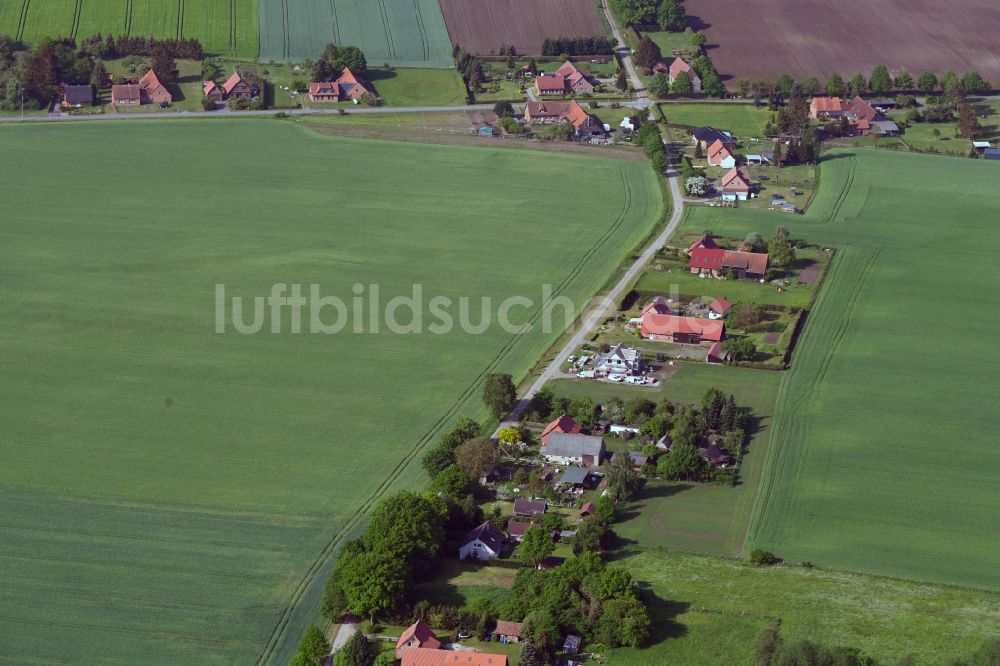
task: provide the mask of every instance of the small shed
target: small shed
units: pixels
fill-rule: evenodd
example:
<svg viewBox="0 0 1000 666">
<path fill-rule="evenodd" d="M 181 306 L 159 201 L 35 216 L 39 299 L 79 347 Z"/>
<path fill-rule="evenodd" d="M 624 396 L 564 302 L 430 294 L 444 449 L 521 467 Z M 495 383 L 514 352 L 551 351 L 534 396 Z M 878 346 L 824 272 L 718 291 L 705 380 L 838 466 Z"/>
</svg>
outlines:
<svg viewBox="0 0 1000 666">
<path fill-rule="evenodd" d="M 523 623 L 519 623 L 502 620 L 498 620 L 493 634 L 501 644 L 515 643 L 519 643 L 522 637 Z"/>
<path fill-rule="evenodd" d="M 581 518 L 585 518 L 595 516 L 597 512 L 596 506 L 591 502 L 586 502 L 581 508 L 579 514 Z"/>
<path fill-rule="evenodd" d="M 563 651 L 567 654 L 573 655 L 578 654 L 582 645 L 582 637 L 570 634 L 566 638 L 563 645 Z"/>
<path fill-rule="evenodd" d="M 569 467 L 564 472 L 557 483 L 557 485 L 568 485 L 572 487 L 584 487 L 587 483 L 589 475 L 589 469 L 578 467 Z"/>
</svg>

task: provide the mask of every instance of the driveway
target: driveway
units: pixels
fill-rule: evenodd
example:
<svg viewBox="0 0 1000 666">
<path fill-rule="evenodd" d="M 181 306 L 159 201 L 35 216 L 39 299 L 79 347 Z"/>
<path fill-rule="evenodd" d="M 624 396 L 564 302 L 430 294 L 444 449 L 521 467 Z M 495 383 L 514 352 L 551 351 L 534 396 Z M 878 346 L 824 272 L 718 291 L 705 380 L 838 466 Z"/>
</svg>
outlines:
<svg viewBox="0 0 1000 666">
<path fill-rule="evenodd" d="M 338 632 L 333 641 L 331 647 L 331 654 L 335 653 L 344 647 L 357 631 L 357 625 L 353 623 L 345 623 L 340 625 Z"/>
</svg>

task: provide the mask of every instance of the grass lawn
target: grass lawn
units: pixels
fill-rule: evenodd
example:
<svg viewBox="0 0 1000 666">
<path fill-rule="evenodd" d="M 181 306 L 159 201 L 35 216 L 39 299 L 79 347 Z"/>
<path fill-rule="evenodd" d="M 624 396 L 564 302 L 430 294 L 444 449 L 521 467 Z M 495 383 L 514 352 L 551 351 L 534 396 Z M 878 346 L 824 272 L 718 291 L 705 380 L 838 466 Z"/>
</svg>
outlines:
<svg viewBox="0 0 1000 666">
<path fill-rule="evenodd" d="M 1000 563 L 1000 536 L 984 526 L 1000 521 L 1000 494 L 994 480 L 1000 457 L 995 435 L 998 420 L 992 397 L 1000 391 L 1000 350 L 982 342 L 996 337 L 995 316 L 980 307 L 999 286 L 993 274 L 955 270 L 956 262 L 968 261 L 1000 240 L 995 222 L 1000 215 L 996 165 L 987 162 L 888 152 L 835 150 L 823 160 L 821 187 L 807 215 L 782 217 L 794 236 L 839 248 L 782 387 L 764 484 L 754 515 L 748 543 L 767 548 L 788 559 L 922 580 L 997 588 Z M 752 230 L 768 229 L 774 217 L 752 211 L 691 208 L 684 225 L 690 232 L 710 228 L 718 233 L 740 237 Z M 961 337 L 954 336 L 951 319 L 927 315 L 936 312 L 962 313 Z M 975 447 L 974 464 L 967 456 L 969 445 Z"/>
<path fill-rule="evenodd" d="M 452 106 L 465 104 L 466 92 L 465 85 L 457 71 L 450 69 L 378 69 L 369 70 L 367 77 L 387 106 Z"/>
<path fill-rule="evenodd" d="M 663 216 L 660 185 L 645 163 L 568 154 L 359 140 L 319 136 L 290 121 L 214 119 L 5 126 L 0 176 L 6 186 L 3 298 L 0 435 L 0 560 L 10 582 L 0 590 L 0 658 L 14 662 L 74 659 L 82 663 L 254 663 L 266 652 L 268 663 L 285 664 L 305 625 L 313 618 L 338 539 L 357 534 L 370 501 L 391 490 L 425 483 L 419 460 L 422 446 L 461 415 L 484 418 L 479 387 L 485 372 L 512 372 L 518 381 L 559 334 L 536 329 L 518 336 L 494 326 L 482 334 L 408 335 L 389 332 L 322 334 L 292 333 L 285 308 L 280 332 L 216 333 L 216 285 L 225 284 L 227 297 L 243 297 L 248 310 L 277 283 L 318 284 L 322 295 L 352 298 L 352 284 L 379 285 L 381 304 L 422 284 L 424 296 L 470 297 L 471 321 L 478 321 L 480 296 L 540 298 L 541 284 L 551 283 L 581 307 Z M 550 197 L 550 182 L 567 171 L 590 196 L 537 219 L 520 214 Z M 518 256 L 518 271 L 496 260 L 496 256 Z M 538 304 L 522 310 L 526 318 L 539 314 Z M 121 152 L 146 157 L 122 161 Z M 338 316 L 326 308 L 326 324 Z"/>
<path fill-rule="evenodd" d="M 857 137 L 852 140 L 856 146 L 873 146 L 903 150 L 911 150 L 961 156 L 967 156 L 971 147 L 969 139 L 959 136 L 957 122 L 945 123 L 936 123 L 923 122 L 910 124 L 899 138 Z M 1000 140 L 1000 102 L 972 102 L 979 116 L 979 121 L 983 128 L 982 140 L 994 142 Z M 908 110 L 900 110 L 892 114 L 892 118 L 902 125 Z"/>
<path fill-rule="evenodd" d="M 755 641 L 760 631 L 779 619 L 785 641 L 807 638 L 826 644 L 861 648 L 862 652 L 885 664 L 894 664 L 909 653 L 921 664 L 947 664 L 974 651 L 985 637 L 998 635 L 1000 595 L 962 588 L 930 585 L 873 576 L 803 568 L 794 563 L 768 568 L 754 568 L 737 561 L 664 551 L 649 551 L 621 561 L 655 596 L 653 645 L 645 648 L 609 651 L 607 662 L 610 666 L 658 666 L 662 664 L 750 664 Z"/>
<path fill-rule="evenodd" d="M 772 113 L 764 107 L 759 108 L 747 103 L 717 102 L 676 102 L 672 103 L 661 103 L 660 108 L 668 123 L 686 125 L 694 127 L 710 126 L 733 133 L 738 140 L 745 141 L 752 137 L 763 137 L 765 127 Z M 770 148 L 769 142 L 763 147 Z"/>
<path fill-rule="evenodd" d="M 653 31 L 655 32 L 646 32 L 642 35 L 648 37 L 661 49 L 664 60 L 668 63 L 672 61 L 674 50 L 688 51 L 692 48 L 690 41 L 684 32 Z"/>
<path fill-rule="evenodd" d="M 685 551 L 723 555 L 739 555 L 742 551 L 749 516 L 759 483 L 774 413 L 774 403 L 783 373 L 715 366 L 704 363 L 689 362 L 680 364 L 676 373 L 655 390 L 645 388 L 582 380 L 556 380 L 549 385 L 557 395 L 574 398 L 586 395 L 600 403 L 616 395 L 624 400 L 640 395 L 656 401 L 663 395 L 678 403 L 699 403 L 706 390 L 715 387 L 734 395 L 739 405 L 750 407 L 757 419 L 757 427 L 741 466 L 740 482 L 736 487 L 655 481 L 647 485 L 641 498 L 626 510 L 625 519 L 613 527 L 629 551 L 663 547 Z"/>
</svg>

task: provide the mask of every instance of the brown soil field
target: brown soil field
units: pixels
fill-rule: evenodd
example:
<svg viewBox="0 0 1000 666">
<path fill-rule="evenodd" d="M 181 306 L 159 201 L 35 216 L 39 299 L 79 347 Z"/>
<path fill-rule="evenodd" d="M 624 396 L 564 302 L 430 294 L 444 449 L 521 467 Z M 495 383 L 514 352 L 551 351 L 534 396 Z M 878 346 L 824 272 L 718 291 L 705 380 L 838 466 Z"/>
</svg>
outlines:
<svg viewBox="0 0 1000 666">
<path fill-rule="evenodd" d="M 439 0 L 453 45 L 458 44 L 471 52 L 484 55 L 495 54 L 501 45 L 512 45 L 518 54 L 539 55 L 544 39 L 562 37 L 584 37 L 604 35 L 605 31 L 594 0 Z"/>
<path fill-rule="evenodd" d="M 729 88 L 736 78 L 775 78 L 786 73 L 798 79 L 815 74 L 823 83 L 835 71 L 847 80 L 859 71 L 868 77 L 875 65 L 884 64 L 892 71 L 908 70 L 915 79 L 924 69 L 940 76 L 949 69 L 961 74 L 974 69 L 995 86 L 1000 86 L 1000 48 L 996 45 L 1000 27 L 1000 3 L 996 0 L 955 0 L 943 3 L 935 0 L 843 0 L 836 2 L 815 0 L 685 0 L 685 5 L 695 28 L 705 33 L 710 57 Z"/>
</svg>

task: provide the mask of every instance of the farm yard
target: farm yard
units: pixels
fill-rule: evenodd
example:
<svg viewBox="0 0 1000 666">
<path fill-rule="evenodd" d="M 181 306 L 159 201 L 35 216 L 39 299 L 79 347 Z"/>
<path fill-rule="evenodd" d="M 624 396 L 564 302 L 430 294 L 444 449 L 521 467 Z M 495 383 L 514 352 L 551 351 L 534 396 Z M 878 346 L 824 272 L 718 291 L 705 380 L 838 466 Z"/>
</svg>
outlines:
<svg viewBox="0 0 1000 666">
<path fill-rule="evenodd" d="M 518 54 L 540 54 L 543 41 L 547 38 L 600 36 L 605 34 L 605 29 L 594 0 L 495 0 L 474 3 L 467 0 L 441 0 L 441 7 L 452 42 L 461 46 L 471 52 L 486 55 L 497 53 L 501 46 L 513 46 Z"/>
<path fill-rule="evenodd" d="M 363 50 L 371 68 L 387 63 L 395 67 L 452 68 L 451 44 L 440 8 L 436 0 L 260 0 L 260 59 L 282 61 L 318 57 L 327 43 L 358 46 Z"/>
<path fill-rule="evenodd" d="M 995 338 L 994 322 L 978 307 L 996 287 L 991 276 L 958 269 L 998 240 L 994 221 L 1000 213 L 993 166 L 987 162 L 888 152 L 834 150 L 822 161 L 822 184 L 807 214 L 780 218 L 794 235 L 838 248 L 779 395 L 767 464 L 748 539 L 748 547 L 764 547 L 791 561 L 809 560 L 821 565 L 915 579 L 996 589 L 1000 554 L 996 534 L 981 527 L 1000 519 L 1000 499 L 992 479 L 1000 463 L 992 396 L 997 393 L 997 350 L 981 341 Z M 689 208 L 686 228 L 740 237 L 778 222 L 762 211 Z M 954 336 L 952 318 L 936 314 L 963 312 L 960 337 Z M 950 340 L 947 345 L 934 346 L 933 340 Z M 950 261 L 940 261 L 946 247 Z"/>
<path fill-rule="evenodd" d="M 72 36 L 81 39 L 97 33 L 120 35 L 149 35 L 162 38 L 179 37 L 197 37 L 209 54 L 257 58 L 258 51 L 258 0 L 129 0 L 125 2 L 81 2 L 77 0 L 12 0 L 0 4 L 0 34 L 7 34 L 33 42 L 45 37 Z"/>
<path fill-rule="evenodd" d="M 877 64 L 910 71 L 915 75 L 926 69 L 940 75 L 949 69 L 959 72 L 976 70 L 988 81 L 1000 81 L 1000 59 L 996 52 L 994 35 L 1000 30 L 1000 5 L 979 0 L 961 0 L 948 6 L 949 11 L 943 16 L 938 5 L 931 3 L 914 3 L 903 0 L 884 0 L 876 4 L 859 0 L 834 3 L 810 3 L 797 11 L 789 11 L 787 3 L 780 0 L 764 0 L 751 4 L 737 0 L 686 0 L 685 7 L 696 28 L 705 35 L 712 60 L 724 82 L 731 88 L 737 78 L 766 78 L 772 80 L 786 73 L 798 79 L 816 75 L 823 81 L 835 71 L 847 79 L 858 71 L 868 76 Z"/>
<path fill-rule="evenodd" d="M 484 372 L 495 370 L 522 376 L 559 333 L 510 335 L 495 327 L 480 335 L 309 334 L 216 332 L 215 286 L 224 283 L 228 297 L 268 296 L 273 283 L 319 284 L 324 295 L 350 296 L 352 284 L 379 284 L 382 302 L 422 284 L 425 295 L 471 296 L 474 316 L 479 296 L 535 295 L 541 284 L 551 283 L 578 304 L 595 291 L 664 214 L 659 184 L 644 162 L 524 150 L 514 151 L 323 137 L 293 123 L 271 120 L 161 121 L 6 127 L 0 176 L 5 182 L 4 302 L 0 434 L 5 463 L 0 469 L 0 560 L 10 582 L 0 592 L 0 658 L 11 662 L 76 660 L 82 663 L 286 663 L 305 625 L 312 621 L 332 553 L 375 496 L 421 483 L 420 448 L 458 415 L 484 416 L 478 389 Z M 550 183 L 568 171 L 589 198 L 567 200 L 541 223 L 522 212 L 549 195 Z M 497 256 L 517 256 L 518 271 L 511 271 Z M 103 165 L 100 170 L 79 168 L 90 160 Z M 437 262 L 420 259 L 433 246 Z M 122 150 L 142 158 L 121 160 Z"/>
</svg>

